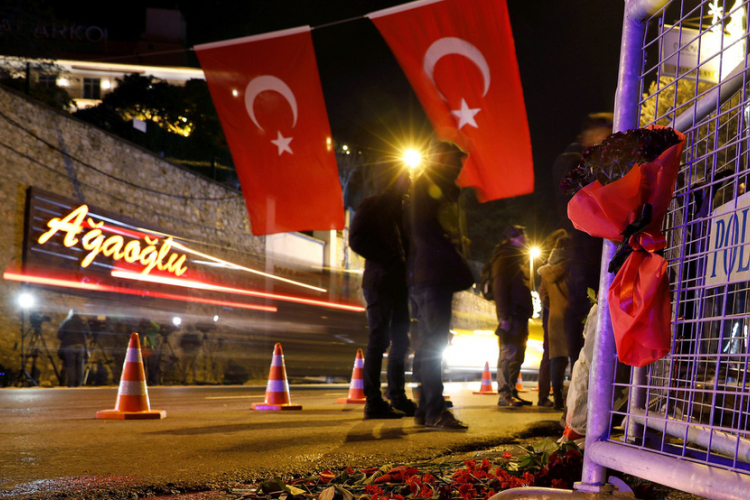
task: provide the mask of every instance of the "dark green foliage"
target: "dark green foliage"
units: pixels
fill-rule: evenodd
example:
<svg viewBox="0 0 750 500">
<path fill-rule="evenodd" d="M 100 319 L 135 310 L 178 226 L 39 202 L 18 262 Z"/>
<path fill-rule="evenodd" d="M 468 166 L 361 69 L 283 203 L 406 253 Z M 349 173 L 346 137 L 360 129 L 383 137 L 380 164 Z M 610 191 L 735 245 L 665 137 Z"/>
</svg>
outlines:
<svg viewBox="0 0 750 500">
<path fill-rule="evenodd" d="M 118 80 L 118 86 L 110 93 L 105 96 L 102 103 L 95 107 L 77 111 L 75 116 L 161 155 L 174 162 L 222 182 L 238 187 L 231 157 L 222 129 L 205 81 L 196 79 L 187 81 L 183 87 L 160 81 L 151 76 L 132 74 Z M 147 123 L 147 131 L 143 133 L 132 126 L 134 117 Z M 188 137 L 178 132 L 190 131 Z"/>
</svg>

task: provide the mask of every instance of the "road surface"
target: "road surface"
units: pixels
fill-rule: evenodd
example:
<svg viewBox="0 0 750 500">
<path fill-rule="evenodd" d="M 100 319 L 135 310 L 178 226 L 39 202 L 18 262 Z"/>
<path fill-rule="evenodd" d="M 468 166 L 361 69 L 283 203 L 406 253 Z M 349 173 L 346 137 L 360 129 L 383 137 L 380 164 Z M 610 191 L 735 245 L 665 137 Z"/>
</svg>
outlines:
<svg viewBox="0 0 750 500">
<path fill-rule="evenodd" d="M 449 453 L 506 444 L 535 432 L 553 434 L 561 413 L 535 407 L 517 409 L 497 408 L 495 396 L 473 394 L 480 382 L 446 384 L 446 390 L 455 406 L 455 414 L 471 426 L 468 432 L 435 431 L 416 426 L 411 418 L 390 421 L 362 419 L 362 405 L 337 404 L 335 399 L 347 395 L 347 385 L 291 386 L 292 401 L 303 406 L 302 411 L 264 412 L 251 410 L 251 403 L 264 401 L 264 386 L 149 387 L 151 408 L 168 411 L 164 420 L 138 421 L 96 420 L 96 411 L 114 408 L 118 388 L 0 389 L 0 498 L 38 498 L 60 492 L 84 494 L 83 490 L 102 490 L 91 498 L 106 496 L 104 492 L 134 488 L 141 492 L 232 487 L 272 475 L 303 474 L 349 466 L 376 466 L 427 459 Z M 533 400 L 535 392 L 526 396 Z"/>
</svg>

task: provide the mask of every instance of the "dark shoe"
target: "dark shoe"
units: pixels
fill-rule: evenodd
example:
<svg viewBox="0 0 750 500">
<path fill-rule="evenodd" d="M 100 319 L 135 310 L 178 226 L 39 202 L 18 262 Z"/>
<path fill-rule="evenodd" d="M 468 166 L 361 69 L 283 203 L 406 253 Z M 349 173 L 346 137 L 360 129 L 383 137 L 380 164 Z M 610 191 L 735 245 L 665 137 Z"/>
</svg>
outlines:
<svg viewBox="0 0 750 500">
<path fill-rule="evenodd" d="M 364 419 L 397 419 L 405 416 L 404 412 L 394 409 L 388 402 L 383 401 L 376 403 L 366 403 L 364 409 Z"/>
<path fill-rule="evenodd" d="M 537 404 L 537 406 L 542 407 L 551 408 L 555 405 L 554 404 L 550 399 L 546 398 L 543 400 L 539 400 Z"/>
<path fill-rule="evenodd" d="M 524 405 L 522 401 L 512 396 L 501 396 L 498 401 L 497 405 L 501 407 L 520 407 Z"/>
<path fill-rule="evenodd" d="M 455 418 L 455 417 L 450 411 L 444 410 L 437 418 L 431 421 L 426 421 L 425 425 L 430 428 L 445 430 L 467 430 L 469 426 Z"/>
<path fill-rule="evenodd" d="M 453 408 L 453 402 L 449 400 L 445 400 L 445 404 L 446 408 Z"/>
<path fill-rule="evenodd" d="M 426 425 L 425 424 L 425 417 L 424 412 L 423 412 L 418 409 L 416 410 L 414 417 L 414 421 L 415 425 L 422 426 Z"/>
<path fill-rule="evenodd" d="M 417 409 L 417 404 L 405 397 L 402 399 L 394 399 L 392 402 L 392 407 L 402 412 L 409 417 L 414 416 Z"/>
<path fill-rule="evenodd" d="M 518 393 L 514 393 L 512 397 L 518 401 L 520 401 L 522 406 L 531 406 L 532 404 L 532 402 L 521 398 L 518 396 Z"/>
</svg>

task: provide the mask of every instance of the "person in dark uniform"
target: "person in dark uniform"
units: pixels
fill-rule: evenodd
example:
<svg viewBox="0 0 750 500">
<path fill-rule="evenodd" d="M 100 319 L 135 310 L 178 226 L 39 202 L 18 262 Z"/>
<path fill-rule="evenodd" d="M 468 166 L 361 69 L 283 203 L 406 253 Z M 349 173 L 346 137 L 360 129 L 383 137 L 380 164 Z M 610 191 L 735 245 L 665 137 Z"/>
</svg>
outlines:
<svg viewBox="0 0 750 500">
<path fill-rule="evenodd" d="M 352 221 L 349 238 L 349 245 L 354 251 L 366 259 L 362 283 L 363 292 L 367 305 L 367 316 L 369 331 L 363 371 L 363 390 L 367 399 L 364 410 L 364 419 L 399 418 L 405 415 L 414 416 L 417 405 L 407 397 L 405 391 L 405 360 L 410 347 L 409 334 L 410 321 L 406 280 L 406 243 L 403 226 L 403 199 L 408 190 L 410 182 L 408 172 L 402 172 L 379 194 L 364 199 L 360 204 Z M 390 404 L 383 399 L 380 388 L 380 378 L 383 355 L 389 349 L 387 372 L 388 389 L 387 393 Z"/>
<path fill-rule="evenodd" d="M 464 430 L 468 428 L 448 410 L 443 395 L 442 368 L 442 356 L 450 337 L 453 293 L 472 287 L 474 278 L 464 258 L 456 248 L 460 243 L 457 233 L 457 216 L 456 206 L 460 190 L 455 182 L 461 170 L 464 153 L 456 146 L 447 142 L 434 143 L 430 163 L 412 183 L 407 220 L 407 231 L 410 236 L 407 264 L 407 282 L 419 329 L 419 343 L 415 357 L 419 364 L 421 388 L 419 407 L 414 423 L 445 430 Z"/>
<path fill-rule="evenodd" d="M 59 352 L 64 363 L 64 369 L 68 387 L 77 387 L 81 385 L 83 381 L 84 368 L 87 356 L 87 344 L 89 333 L 89 329 L 85 320 L 71 309 L 67 317 L 61 324 L 58 331 L 57 336 L 60 341 Z"/>
<path fill-rule="evenodd" d="M 528 255 L 525 251 L 526 237 L 522 227 L 513 225 L 504 232 L 504 240 L 497 247 L 494 253 L 492 268 L 492 287 L 498 323 L 496 333 L 498 337 L 499 351 L 497 374 L 498 390 L 499 395 L 498 406 L 518 406 L 531 405 L 531 402 L 520 398 L 515 387 L 525 356 L 525 351 L 529 333 L 528 322 L 532 316 L 533 308 L 530 287 L 530 279 L 527 272 Z"/>
</svg>

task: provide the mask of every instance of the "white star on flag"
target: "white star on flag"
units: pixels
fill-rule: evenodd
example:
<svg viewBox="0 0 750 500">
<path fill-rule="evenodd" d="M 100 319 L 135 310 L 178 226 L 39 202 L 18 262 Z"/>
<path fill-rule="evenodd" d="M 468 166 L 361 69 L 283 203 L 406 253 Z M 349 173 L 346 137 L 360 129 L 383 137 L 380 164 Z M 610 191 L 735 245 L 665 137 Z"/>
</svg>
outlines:
<svg viewBox="0 0 750 500">
<path fill-rule="evenodd" d="M 286 151 L 290 154 L 294 154 L 293 153 L 289 145 L 292 140 L 292 137 L 284 138 L 280 132 L 281 131 L 277 131 L 277 140 L 271 140 L 272 143 L 278 147 L 278 154 L 280 157 L 282 153 Z"/>
<path fill-rule="evenodd" d="M 459 119 L 458 129 L 460 129 L 467 124 L 472 126 L 475 128 L 479 128 L 476 122 L 473 117 L 482 109 L 480 108 L 469 108 L 465 100 L 462 97 L 461 104 L 461 110 L 452 110 L 451 113 Z"/>
</svg>

